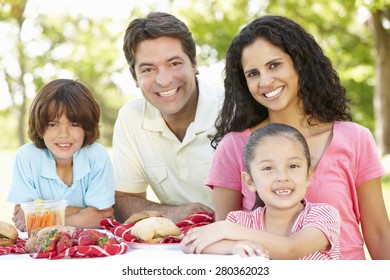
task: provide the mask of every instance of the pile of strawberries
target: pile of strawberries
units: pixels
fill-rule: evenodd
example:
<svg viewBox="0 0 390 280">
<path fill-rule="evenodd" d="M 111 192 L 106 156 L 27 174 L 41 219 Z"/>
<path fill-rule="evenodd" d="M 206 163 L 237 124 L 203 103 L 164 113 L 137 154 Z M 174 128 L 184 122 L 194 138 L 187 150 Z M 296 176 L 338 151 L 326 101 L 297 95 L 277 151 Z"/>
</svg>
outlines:
<svg viewBox="0 0 390 280">
<path fill-rule="evenodd" d="M 39 252 L 46 253 L 55 252 L 58 254 L 73 246 L 79 246 L 100 245 L 100 246 L 116 244 L 120 244 L 120 241 L 114 237 L 110 237 L 105 233 L 97 230 L 91 229 L 78 229 L 71 235 L 66 232 L 62 232 L 55 229 L 48 232 L 42 242 L 40 247 Z"/>
</svg>

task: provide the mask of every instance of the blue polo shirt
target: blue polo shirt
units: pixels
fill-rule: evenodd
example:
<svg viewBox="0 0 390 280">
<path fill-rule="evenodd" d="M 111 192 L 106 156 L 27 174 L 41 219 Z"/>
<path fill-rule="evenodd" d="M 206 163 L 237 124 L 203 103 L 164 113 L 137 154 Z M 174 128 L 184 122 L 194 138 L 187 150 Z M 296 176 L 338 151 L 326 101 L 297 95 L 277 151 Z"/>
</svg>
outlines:
<svg viewBox="0 0 390 280">
<path fill-rule="evenodd" d="M 40 149 L 31 143 L 23 146 L 19 149 L 15 160 L 12 180 L 7 200 L 12 203 L 19 204 L 37 199 L 52 200 L 67 200 L 68 206 L 83 207 L 92 206 L 100 210 L 114 205 L 114 195 L 115 191 L 114 184 L 113 169 L 110 157 L 107 151 L 102 145 L 95 143 L 80 149 L 73 157 L 73 184 L 70 186 L 66 185 L 59 177 L 56 172 L 56 164 L 52 154 L 48 149 Z"/>
</svg>

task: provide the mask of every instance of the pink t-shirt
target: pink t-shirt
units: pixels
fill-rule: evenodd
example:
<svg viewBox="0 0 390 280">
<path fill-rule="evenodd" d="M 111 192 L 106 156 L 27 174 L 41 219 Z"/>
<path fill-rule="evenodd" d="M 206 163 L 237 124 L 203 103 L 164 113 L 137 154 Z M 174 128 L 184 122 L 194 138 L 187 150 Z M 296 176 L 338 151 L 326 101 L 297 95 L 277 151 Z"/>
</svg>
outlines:
<svg viewBox="0 0 390 280">
<path fill-rule="evenodd" d="M 337 260 L 341 259 L 339 243 L 340 225 L 340 217 L 338 211 L 333 207 L 329 205 L 321 203 L 322 204 L 316 204 L 308 202 L 304 199 L 304 210 L 300 213 L 295 222 L 291 231 L 290 235 L 294 234 L 305 227 L 315 227 L 322 231 L 329 241 L 331 245 L 329 249 L 325 250 L 320 250 L 299 259 L 302 260 Z M 265 231 L 265 222 L 264 215 L 266 207 L 260 207 L 255 210 L 250 212 L 244 211 L 234 211 L 229 213 L 226 219 L 227 220 L 243 226 Z"/>
<path fill-rule="evenodd" d="M 372 179 L 380 177 L 386 173 L 378 154 L 376 144 L 372 135 L 368 129 L 352 122 L 335 122 L 333 128 L 333 135 L 332 140 L 314 172 L 311 185 L 308 190 L 306 197 L 311 203 L 326 203 L 332 205 L 340 212 L 341 222 L 340 246 L 343 259 L 365 259 L 362 236 L 360 230 L 360 216 L 356 190 L 359 186 Z M 220 186 L 239 191 L 243 193 L 242 204 L 243 210 L 251 210 L 255 201 L 255 194 L 249 191 L 241 179 L 241 172 L 245 170 L 243 155 L 244 145 L 250 134 L 250 129 L 239 132 L 233 132 L 226 135 L 219 144 L 213 159 L 206 183 L 209 187 Z"/>
</svg>

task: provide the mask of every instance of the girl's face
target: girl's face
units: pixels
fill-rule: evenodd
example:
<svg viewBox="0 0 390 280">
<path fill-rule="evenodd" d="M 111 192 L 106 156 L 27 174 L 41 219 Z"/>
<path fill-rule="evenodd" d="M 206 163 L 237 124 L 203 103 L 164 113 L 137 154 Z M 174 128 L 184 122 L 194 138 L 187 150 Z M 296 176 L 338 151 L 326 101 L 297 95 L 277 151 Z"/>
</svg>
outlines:
<svg viewBox="0 0 390 280">
<path fill-rule="evenodd" d="M 279 136 L 266 137 L 258 144 L 254 158 L 250 165 L 251 175 L 243 171 L 242 178 L 248 187 L 252 192 L 256 191 L 265 204 L 267 208 L 288 209 L 296 207 L 305 196 L 307 188 L 310 183 L 311 171 L 308 170 L 307 162 L 302 144 L 296 140 L 287 135 L 277 135 Z"/>
<path fill-rule="evenodd" d="M 55 119 L 49 122 L 46 130 L 43 136 L 44 141 L 46 146 L 51 152 L 56 161 L 62 161 L 63 163 L 72 162 L 73 156 L 83 145 L 85 133 L 82 127 L 78 123 L 70 122 L 67 118 L 65 114 L 63 114 L 60 119 Z"/>
<path fill-rule="evenodd" d="M 295 109 L 300 103 L 298 96 L 298 75 L 294 67 L 293 61 L 289 55 L 263 38 L 259 38 L 243 49 L 241 62 L 248 87 L 250 92 L 255 100 L 267 108 L 271 114 L 272 111 L 280 111 L 290 107 Z"/>
</svg>

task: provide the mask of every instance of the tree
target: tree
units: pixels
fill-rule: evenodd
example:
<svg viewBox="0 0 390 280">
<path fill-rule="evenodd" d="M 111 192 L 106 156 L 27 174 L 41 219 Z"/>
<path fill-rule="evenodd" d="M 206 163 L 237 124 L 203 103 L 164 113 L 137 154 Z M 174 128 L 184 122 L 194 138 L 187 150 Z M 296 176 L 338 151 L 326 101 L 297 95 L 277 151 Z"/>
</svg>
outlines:
<svg viewBox="0 0 390 280">
<path fill-rule="evenodd" d="M 7 67 L 2 68 L 4 72 L 2 73 L 8 86 L 12 101 L 19 121 L 17 129 L 18 140 L 20 145 L 25 143 L 25 119 L 27 103 L 26 92 L 27 85 L 24 78 L 28 70 L 26 68 L 27 58 L 25 54 L 26 53 L 24 47 L 21 37 L 22 28 L 25 20 L 24 15 L 24 11 L 26 6 L 27 0 L 3 1 L 0 2 L 0 19 L 2 22 L 15 25 L 15 38 L 14 36 L 15 43 L 14 54 L 19 62 L 19 73 L 13 73 L 6 68 Z"/>
<path fill-rule="evenodd" d="M 355 121 L 369 128 L 372 132 L 376 133 L 378 145 L 383 153 L 390 153 L 390 91 L 390 57 L 387 52 L 390 48 L 389 35 L 389 7 L 388 0 L 346 0 L 340 1 L 318 0 L 271 0 L 267 1 L 217 0 L 200 0 L 196 1 L 189 1 L 186 7 L 181 9 L 180 13 L 186 20 L 201 50 L 200 57 L 202 62 L 212 62 L 224 58 L 228 47 L 232 39 L 241 29 L 245 25 L 256 17 L 267 14 L 274 14 L 289 17 L 303 26 L 309 33 L 313 34 L 316 39 L 330 58 L 339 74 L 342 82 L 346 88 L 349 96 L 353 99 L 352 112 Z M 364 7 L 368 8 L 372 15 L 369 29 L 364 21 Z"/>
<path fill-rule="evenodd" d="M 382 154 L 390 154 L 390 72 L 390 26 L 390 3 L 385 4 L 384 1 L 372 1 L 369 7 L 371 15 L 369 19 L 369 27 L 373 35 L 376 53 L 375 60 L 375 75 L 376 79 L 374 97 L 375 116 L 376 124 L 375 129 L 378 145 Z"/>
<path fill-rule="evenodd" d="M 72 16 L 65 14 L 60 17 L 53 18 L 48 15 L 37 15 L 26 17 L 25 13 L 28 2 L 24 0 L 12 1 L 4 1 L 0 2 L 0 15 L 3 22 L 7 24 L 12 35 L 8 38 L 17 47 L 9 50 L 7 54 L 0 57 L 0 62 L 5 65 L 3 75 L 6 79 L 9 91 L 13 101 L 12 111 L 17 112 L 18 128 L 18 147 L 26 142 L 26 129 L 27 109 L 32 97 L 45 83 L 57 78 L 66 78 L 79 79 L 88 85 L 96 95 L 102 110 L 101 131 L 101 137 L 99 141 L 104 144 L 110 146 L 112 137 L 113 125 L 115 121 L 118 109 L 130 95 L 123 95 L 122 91 L 113 81 L 113 76 L 127 69 L 119 41 L 123 36 L 123 30 L 114 29 L 113 19 L 92 19 L 85 16 Z M 6 57 L 12 57 L 19 71 L 13 72 L 5 61 Z M 32 36 L 26 36 L 26 28 L 35 34 Z"/>
</svg>

